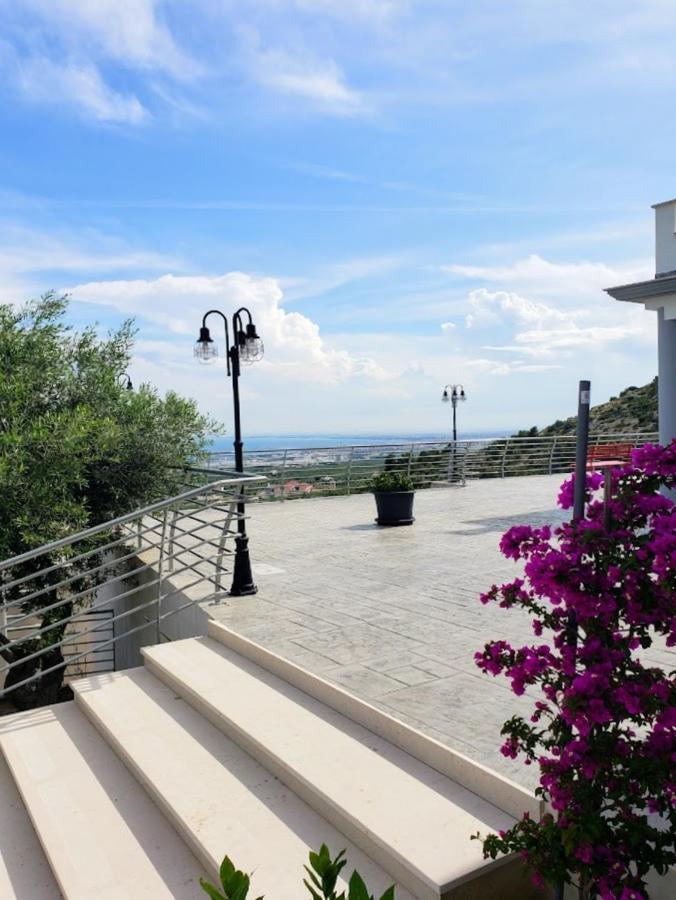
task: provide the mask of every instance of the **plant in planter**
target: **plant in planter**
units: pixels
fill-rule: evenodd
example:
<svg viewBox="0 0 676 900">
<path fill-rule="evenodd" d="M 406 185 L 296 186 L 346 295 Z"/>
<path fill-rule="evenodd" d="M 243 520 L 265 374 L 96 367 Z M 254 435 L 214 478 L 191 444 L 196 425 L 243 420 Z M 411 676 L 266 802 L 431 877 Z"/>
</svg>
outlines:
<svg viewBox="0 0 676 900">
<path fill-rule="evenodd" d="M 308 877 L 302 881 L 314 900 L 375 900 L 357 870 L 353 871 L 349 883 L 347 897 L 345 892 L 336 893 L 338 877 L 347 863 L 344 849 L 333 859 L 327 846 L 323 843 L 318 853 L 310 852 L 309 857 L 310 866 L 304 866 Z M 250 886 L 250 876 L 236 868 L 227 855 L 220 866 L 220 878 L 222 890 L 201 878 L 200 885 L 212 900 L 248 900 L 248 893 Z M 395 890 L 393 885 L 384 892 L 379 900 L 395 900 Z M 266 900 L 262 896 L 255 900 Z"/>
<path fill-rule="evenodd" d="M 414 486 L 412 481 L 406 474 L 386 471 L 373 477 L 369 486 L 375 497 L 378 515 L 375 521 L 380 525 L 396 526 L 401 525 L 411 525 L 414 521 L 413 512 Z"/>
<path fill-rule="evenodd" d="M 476 656 L 477 665 L 486 673 L 508 677 L 514 694 L 523 695 L 528 686 L 539 685 L 542 693 L 528 722 L 516 715 L 503 724 L 503 755 L 540 766 L 540 786 L 536 791 L 548 807 L 540 822 L 526 816 L 508 830 L 483 838 L 484 854 L 493 858 L 503 853 L 519 852 L 541 882 L 576 885 L 580 899 L 641 900 L 648 897 L 647 878 L 651 870 L 663 876 L 676 861 L 676 777 L 676 679 L 660 643 L 676 647 L 676 503 L 659 489 L 676 489 L 676 439 L 667 447 L 647 445 L 633 452 L 633 464 L 612 471 L 612 496 L 607 506 L 593 495 L 604 477 L 595 473 L 586 477 L 591 498 L 584 517 L 554 529 L 516 526 L 500 540 L 503 556 L 524 562 L 523 577 L 489 590 L 481 599 L 506 608 L 519 607 L 529 613 L 536 637 L 549 633 L 551 641 L 515 648 L 505 640 L 491 641 Z M 572 507 L 573 481 L 565 482 L 558 501 L 564 509 Z M 650 658 L 654 642 L 666 662 L 661 666 Z"/>
</svg>

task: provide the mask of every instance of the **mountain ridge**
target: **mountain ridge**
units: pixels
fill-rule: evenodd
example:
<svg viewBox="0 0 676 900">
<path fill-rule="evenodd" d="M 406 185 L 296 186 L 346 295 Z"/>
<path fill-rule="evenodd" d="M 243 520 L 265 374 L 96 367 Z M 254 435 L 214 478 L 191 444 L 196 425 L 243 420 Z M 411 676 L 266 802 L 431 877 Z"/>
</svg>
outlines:
<svg viewBox="0 0 676 900">
<path fill-rule="evenodd" d="M 658 380 L 656 376 L 650 383 L 639 387 L 630 385 L 617 396 L 590 408 L 590 432 L 597 434 L 614 434 L 637 432 L 656 432 L 658 428 L 657 401 L 657 388 Z M 517 432 L 516 437 L 548 437 L 575 433 L 577 424 L 577 416 L 572 416 L 564 420 L 559 420 L 541 429 L 535 427 Z"/>
</svg>

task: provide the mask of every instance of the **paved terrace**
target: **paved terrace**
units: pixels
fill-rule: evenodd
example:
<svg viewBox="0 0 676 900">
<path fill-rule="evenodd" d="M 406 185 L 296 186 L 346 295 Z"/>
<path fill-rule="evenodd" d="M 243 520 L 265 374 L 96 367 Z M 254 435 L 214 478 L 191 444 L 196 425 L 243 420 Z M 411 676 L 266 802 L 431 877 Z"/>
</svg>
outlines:
<svg viewBox="0 0 676 900">
<path fill-rule="evenodd" d="M 385 528 L 374 525 L 374 501 L 372 495 L 303 499 L 251 505 L 249 527 L 251 551 L 259 592 L 255 597 L 231 598 L 207 605 L 210 616 L 304 667 L 342 685 L 447 744 L 529 786 L 530 770 L 499 755 L 499 727 L 508 716 L 532 706 L 511 694 L 505 680 L 486 677 L 473 664 L 473 654 L 491 637 L 530 642 L 533 638 L 528 621 L 520 611 L 481 606 L 478 595 L 495 581 L 503 582 L 517 575 L 516 566 L 499 555 L 498 537 L 513 524 L 542 524 L 562 521 L 555 502 L 561 475 L 472 481 L 465 486 L 419 491 L 415 500 L 416 523 L 411 527 Z"/>
<path fill-rule="evenodd" d="M 513 696 L 504 678 L 493 679 L 477 670 L 472 656 L 489 639 L 502 638 L 521 643 L 534 641 L 529 619 L 519 610 L 502 610 L 495 604 L 481 605 L 478 595 L 495 582 L 502 583 L 519 573 L 515 564 L 501 557 L 497 544 L 502 533 L 514 524 L 555 524 L 564 518 L 555 501 L 563 475 L 469 481 L 466 486 L 419 491 L 415 499 L 416 523 L 410 527 L 388 528 L 374 525 L 375 504 L 371 494 L 251 504 L 248 529 L 255 577 L 260 592 L 254 597 L 224 599 L 205 606 L 212 617 L 296 663 L 339 684 L 438 739 L 530 787 L 536 774 L 519 762 L 504 759 L 499 752 L 501 723 L 516 712 L 530 713 L 532 700 Z M 644 656 L 656 665 L 674 666 L 674 653 L 656 649 Z"/>
</svg>

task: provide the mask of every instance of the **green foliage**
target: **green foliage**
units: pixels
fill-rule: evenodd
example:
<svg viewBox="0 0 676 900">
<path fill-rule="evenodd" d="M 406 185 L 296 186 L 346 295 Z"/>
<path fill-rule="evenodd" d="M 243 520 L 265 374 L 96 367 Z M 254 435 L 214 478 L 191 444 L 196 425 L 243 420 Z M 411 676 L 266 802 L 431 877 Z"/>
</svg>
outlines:
<svg viewBox="0 0 676 900">
<path fill-rule="evenodd" d="M 200 885 L 212 900 L 246 900 L 250 885 L 250 876 L 236 869 L 227 855 L 222 862 L 219 873 L 223 893 L 200 877 Z M 256 900 L 265 900 L 262 896 Z"/>
<path fill-rule="evenodd" d="M 181 481 L 180 468 L 203 455 L 207 436 L 216 426 L 199 413 L 194 402 L 170 393 L 163 399 L 147 384 L 131 392 L 117 382 L 129 364 L 135 330 L 130 320 L 103 339 L 92 326 L 77 334 L 66 324 L 67 298 L 50 293 L 22 308 L 0 304 L 0 559 L 8 558 L 115 517 L 177 491 Z M 11 651 L 0 645 L 0 653 L 9 663 L 60 641 L 64 627 L 54 627 L 36 641 L 27 640 Z M 54 602 L 54 593 L 46 592 L 23 608 L 39 616 L 42 608 Z M 64 620 L 73 608 L 69 603 L 39 620 L 42 627 Z M 53 659 L 33 660 L 33 669 L 58 664 L 60 658 L 56 648 Z M 11 573 L 15 577 L 31 574 L 31 563 Z M 75 581 L 70 588 L 74 594 L 84 585 Z M 96 540 L 89 546 L 79 550 L 96 549 Z M 49 587 L 49 579 L 43 583 L 32 587 Z M 61 561 L 66 550 L 52 561 Z M 12 669 L 12 677 L 18 677 L 18 669 Z M 105 533 L 99 543 L 112 537 Z M 40 568 L 49 562 L 42 557 Z"/>
<path fill-rule="evenodd" d="M 372 492 L 401 492 L 414 490 L 414 485 L 412 479 L 405 474 L 400 472 L 386 471 L 372 477 L 369 487 Z"/>
<path fill-rule="evenodd" d="M 339 875 L 347 863 L 344 850 L 340 851 L 333 860 L 327 846 L 323 843 L 319 851 L 309 853 L 310 865 L 304 867 L 308 877 L 302 881 L 314 900 L 375 900 L 357 871 L 353 872 L 349 882 L 347 895 L 343 892 L 336 894 L 336 887 Z M 223 892 L 205 880 L 200 878 L 200 885 L 212 900 L 246 900 L 250 885 L 250 876 L 236 869 L 230 859 L 226 855 L 220 869 L 220 879 Z M 395 900 L 394 885 L 381 894 L 380 900 Z M 256 900 L 265 900 L 262 896 Z"/>
<path fill-rule="evenodd" d="M 147 384 L 132 392 L 118 385 L 117 378 L 129 365 L 134 333 L 130 320 L 102 341 L 91 326 L 78 335 L 65 324 L 67 300 L 51 293 L 21 309 L 0 305 L 0 507 L 4 511 L 0 526 L 0 558 L 6 558 L 107 519 L 168 494 L 178 481 L 171 469 L 203 455 L 206 435 L 215 426 L 198 413 L 195 403 L 170 393 L 163 400 Z"/>
<path fill-rule="evenodd" d="M 621 391 L 618 397 L 611 397 L 609 401 L 590 408 L 590 429 L 595 434 L 615 434 L 658 430 L 657 401 L 658 379 L 654 378 L 649 384 L 640 387 L 630 386 Z M 568 434 L 573 435 L 576 430 L 576 417 L 571 417 L 565 420 L 559 420 L 537 432 L 541 436 L 551 436 Z"/>
</svg>

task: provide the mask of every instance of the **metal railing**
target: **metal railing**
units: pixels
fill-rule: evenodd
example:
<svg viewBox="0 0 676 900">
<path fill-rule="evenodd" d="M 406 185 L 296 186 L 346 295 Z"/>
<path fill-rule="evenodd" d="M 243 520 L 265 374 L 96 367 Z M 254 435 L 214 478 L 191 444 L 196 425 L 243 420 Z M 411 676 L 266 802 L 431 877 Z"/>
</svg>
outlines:
<svg viewBox="0 0 676 900">
<path fill-rule="evenodd" d="M 114 649 L 120 640 L 138 634 L 146 644 L 162 641 L 162 622 L 197 602 L 227 589 L 233 551 L 228 540 L 236 534 L 238 518 L 237 505 L 251 485 L 260 486 L 263 476 L 220 477 L 216 473 L 186 473 L 190 481 L 196 477 L 201 482 L 180 494 L 0 562 L 0 698 L 10 697 L 23 706 L 56 701 L 64 683 L 72 677 L 100 670 L 104 651 Z M 114 669 L 114 659 L 108 659 L 109 671 Z"/>
<path fill-rule="evenodd" d="M 246 472 L 265 474 L 267 485 L 256 493 L 259 499 L 268 500 L 327 495 L 340 495 L 365 492 L 372 476 L 383 471 L 401 472 L 411 477 L 417 489 L 444 484 L 464 484 L 467 479 L 498 478 L 517 476 L 569 473 L 575 461 L 575 435 L 559 435 L 550 437 L 514 437 L 451 441 L 394 443 L 382 445 L 362 445 L 314 448 L 245 451 Z M 622 443 L 630 444 L 634 447 L 657 439 L 657 433 L 632 432 L 590 435 L 590 447 Z M 215 472 L 233 466 L 233 455 L 229 452 L 210 453 L 208 466 Z"/>
</svg>

